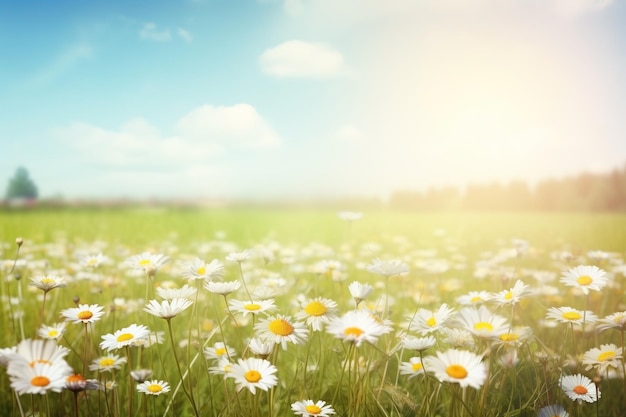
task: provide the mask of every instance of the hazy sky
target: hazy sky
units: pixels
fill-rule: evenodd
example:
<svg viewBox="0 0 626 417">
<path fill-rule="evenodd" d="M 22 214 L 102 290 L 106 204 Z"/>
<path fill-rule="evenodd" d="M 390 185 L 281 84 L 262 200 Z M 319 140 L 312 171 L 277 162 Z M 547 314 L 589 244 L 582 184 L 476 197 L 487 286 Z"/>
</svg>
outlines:
<svg viewBox="0 0 626 417">
<path fill-rule="evenodd" d="M 26 166 L 44 197 L 60 193 L 66 197 L 176 197 L 255 198 L 363 195 L 387 196 L 393 190 L 518 179 L 533 180 L 577 174 L 583 171 L 604 172 L 626 164 L 626 1 L 620 0 L 201 0 L 16 1 L 0 0 L 0 193 L 18 166 Z"/>
</svg>

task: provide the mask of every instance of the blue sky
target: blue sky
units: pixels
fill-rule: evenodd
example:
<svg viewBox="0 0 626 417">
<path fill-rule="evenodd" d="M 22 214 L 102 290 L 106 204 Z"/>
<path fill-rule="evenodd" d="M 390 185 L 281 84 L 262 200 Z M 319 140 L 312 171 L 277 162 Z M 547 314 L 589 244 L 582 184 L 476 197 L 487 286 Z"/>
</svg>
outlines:
<svg viewBox="0 0 626 417">
<path fill-rule="evenodd" d="M 519 179 L 532 182 L 549 177 L 561 177 L 586 171 L 603 172 L 626 164 L 626 139 L 623 128 L 626 93 L 626 3 L 622 0 L 389 0 L 290 0 L 14 1 L 0 0 L 0 179 L 9 179 L 18 166 L 26 166 L 44 197 L 60 194 L 68 198 L 297 198 L 348 196 L 387 196 L 395 190 Z"/>
</svg>

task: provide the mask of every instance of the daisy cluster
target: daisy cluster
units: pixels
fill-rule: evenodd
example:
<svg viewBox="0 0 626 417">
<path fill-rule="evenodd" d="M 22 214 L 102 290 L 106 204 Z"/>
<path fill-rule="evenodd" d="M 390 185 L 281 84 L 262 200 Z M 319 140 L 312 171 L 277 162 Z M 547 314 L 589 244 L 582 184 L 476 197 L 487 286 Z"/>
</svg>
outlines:
<svg viewBox="0 0 626 417">
<path fill-rule="evenodd" d="M 344 244 L 337 248 L 317 243 L 287 246 L 271 240 L 242 250 L 238 244 L 221 238 L 193 245 L 193 252 L 163 244 L 160 250 L 140 251 L 95 242 L 76 248 L 71 262 L 64 244 L 21 242 L 20 255 L 14 262 L 2 261 L 3 323 L 7 323 L 0 356 L 11 393 L 21 410 L 31 407 L 33 413 L 68 414 L 72 403 L 28 401 L 22 395 L 75 395 L 74 411 L 91 410 L 107 417 L 140 410 L 146 398 L 160 397 L 161 416 L 171 411 L 183 415 L 299 415 L 303 416 L 354 415 L 440 415 L 444 414 L 505 415 L 511 409 L 522 415 L 565 416 L 592 402 L 606 415 L 620 415 L 626 396 L 624 346 L 626 311 L 622 298 L 626 267 L 620 255 L 595 251 L 576 256 L 561 251 L 544 255 L 519 238 L 471 257 L 462 251 L 462 242 L 443 243 L 436 249 L 415 247 L 405 238 L 395 237 L 385 245 L 371 242 Z M 341 213 L 343 219 L 353 223 L 361 217 Z"/>
</svg>

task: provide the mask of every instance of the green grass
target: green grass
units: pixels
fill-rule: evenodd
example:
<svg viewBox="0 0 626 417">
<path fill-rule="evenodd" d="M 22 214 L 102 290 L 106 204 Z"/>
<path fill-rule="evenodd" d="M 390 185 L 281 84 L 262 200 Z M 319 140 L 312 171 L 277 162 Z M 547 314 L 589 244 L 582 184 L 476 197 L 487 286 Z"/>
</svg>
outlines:
<svg viewBox="0 0 626 417">
<path fill-rule="evenodd" d="M 363 218 L 351 224 L 340 220 L 335 211 L 259 209 L 213 209 L 209 210 L 156 208 L 152 209 L 103 209 L 0 212 L 0 241 L 3 245 L 2 322 L 5 330 L 0 336 L 0 348 L 14 346 L 22 337 L 33 338 L 41 323 L 42 292 L 27 286 L 33 276 L 52 273 L 70 277 L 69 286 L 49 292 L 42 321 L 48 325 L 58 321 L 60 311 L 74 306 L 72 298 L 78 295 L 83 303 L 105 305 L 107 313 L 86 339 L 82 325 L 69 324 L 62 344 L 74 350 L 66 359 L 77 372 L 103 352 L 98 349 L 100 337 L 135 322 L 167 333 L 166 322 L 142 312 L 147 291 L 155 299 L 153 287 L 170 283 L 182 287 L 181 267 L 193 257 L 224 262 L 226 281 L 241 279 L 237 263 L 225 261 L 228 252 L 264 248 L 275 257 L 269 264 L 259 256 L 243 263 L 245 280 L 252 289 L 265 288 L 264 279 L 281 277 L 284 281 L 273 296 L 281 314 L 292 316 L 300 310 L 295 299 L 322 296 L 336 300 L 341 314 L 355 307 L 346 286 L 356 280 L 373 284 L 375 291 L 365 304 L 393 324 L 393 332 L 381 337 L 376 344 L 353 349 L 325 332 L 311 333 L 306 344 L 275 349 L 269 360 L 277 366 L 279 385 L 268 393 L 235 392 L 232 381 L 206 372 L 213 363 L 203 357 L 201 348 L 222 340 L 236 349 L 238 358 L 246 351 L 246 340 L 254 334 L 252 323 L 239 317 L 236 324 L 226 312 L 224 300 L 200 287 L 193 307 L 172 319 L 175 341 L 187 344 L 171 348 L 168 338 L 162 346 L 126 352 L 134 367 L 151 367 L 155 378 L 169 381 L 173 389 L 180 380 L 174 360 L 174 352 L 185 370 L 193 360 L 187 382 L 202 415 L 213 416 L 270 415 L 291 416 L 290 403 L 308 399 L 331 401 L 339 416 L 535 416 L 541 406 L 559 402 L 573 415 L 596 415 L 619 417 L 626 403 L 623 379 L 602 381 L 602 399 L 596 404 L 577 404 L 564 397 L 558 386 L 559 375 L 579 372 L 592 376 L 581 367 L 563 368 L 562 363 L 567 354 L 579 355 L 601 343 L 623 344 L 617 331 L 574 336 L 565 324 L 550 329 L 540 325 L 548 307 L 570 306 L 592 310 L 601 317 L 626 309 L 623 276 L 617 273 L 610 286 L 584 300 L 558 282 L 561 272 L 574 265 L 594 263 L 587 255 L 592 249 L 610 253 L 610 259 L 598 264 L 609 271 L 623 263 L 626 246 L 626 216 L 613 214 L 531 213 L 423 213 L 379 211 L 365 212 Z M 525 297 L 515 310 L 489 305 L 499 315 L 532 328 L 535 338 L 519 348 L 519 365 L 509 369 L 498 364 L 497 357 L 503 352 L 482 341 L 471 350 L 480 354 L 491 352 L 482 360 L 490 365 L 489 381 L 480 389 L 461 392 L 455 384 L 441 383 L 431 375 L 409 378 L 398 374 L 398 366 L 413 354 L 395 349 L 408 319 L 420 308 L 436 310 L 443 302 L 459 310 L 456 297 L 474 289 L 495 292 L 510 288 L 518 278 L 533 287 L 540 286 L 530 275 L 537 270 L 556 274 L 556 294 L 546 293 Z M 124 416 L 130 403 L 139 415 L 193 415 L 191 403 L 183 391 L 147 398 L 134 390 L 126 367 L 116 374 L 117 387 L 106 399 L 102 393 L 84 392 L 77 395 L 79 415 Z M 164 253 L 172 259 L 151 281 L 142 276 L 134 277 L 121 265 L 127 257 L 145 251 Z M 72 393 L 20 397 L 23 409 L 58 415 L 73 415 Z M 401 260 L 409 265 L 409 275 L 385 280 L 364 269 L 374 258 Z M 74 280 L 82 271 L 76 260 L 77 252 L 100 250 L 115 262 L 99 268 L 90 279 Z M 20 414 L 5 371 L 0 371 L 0 414 L 16 416 Z M 334 281 L 324 274 L 312 272 L 312 266 L 326 259 L 343 264 L 343 281 Z M 16 250 L 15 237 L 26 239 L 19 255 L 28 265 L 18 268 L 19 282 L 7 272 Z M 513 249 L 513 239 L 525 239 L 531 248 L 524 256 L 500 258 L 496 255 Z M 493 265 L 485 279 L 474 278 L 476 264 L 489 259 Z M 449 348 L 438 335 L 437 345 L 423 354 L 428 355 Z M 545 364 L 537 360 L 538 351 L 557 354 Z M 566 250 L 575 256 L 575 263 L 564 262 L 557 254 Z M 380 305 L 386 296 L 394 303 L 387 313 Z M 9 305 L 8 296 L 16 298 L 21 290 L 20 304 Z M 347 358 L 357 359 L 358 367 L 345 366 Z M 246 299 L 243 289 L 230 298 Z M 25 311 L 21 324 L 17 311 Z M 88 371 L 89 378 L 103 377 Z"/>
</svg>

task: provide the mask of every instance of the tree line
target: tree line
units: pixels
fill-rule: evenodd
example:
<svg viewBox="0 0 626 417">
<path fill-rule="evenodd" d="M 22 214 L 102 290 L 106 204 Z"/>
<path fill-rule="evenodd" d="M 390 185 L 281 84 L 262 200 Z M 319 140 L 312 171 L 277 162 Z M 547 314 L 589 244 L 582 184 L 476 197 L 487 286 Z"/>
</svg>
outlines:
<svg viewBox="0 0 626 417">
<path fill-rule="evenodd" d="M 597 211 L 620 212 L 626 211 L 626 166 L 614 169 L 607 173 L 598 174 L 586 173 L 560 179 L 548 179 L 540 181 L 533 187 L 523 181 L 511 181 L 507 183 L 471 184 L 464 189 L 452 186 L 430 188 L 426 191 L 397 191 L 390 196 L 389 205 L 394 208 L 429 211 L 434 210 L 490 210 L 513 211 L 517 210 L 534 211 Z"/>
</svg>

